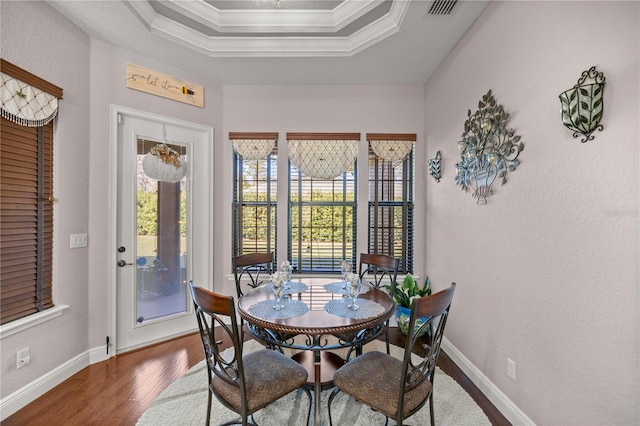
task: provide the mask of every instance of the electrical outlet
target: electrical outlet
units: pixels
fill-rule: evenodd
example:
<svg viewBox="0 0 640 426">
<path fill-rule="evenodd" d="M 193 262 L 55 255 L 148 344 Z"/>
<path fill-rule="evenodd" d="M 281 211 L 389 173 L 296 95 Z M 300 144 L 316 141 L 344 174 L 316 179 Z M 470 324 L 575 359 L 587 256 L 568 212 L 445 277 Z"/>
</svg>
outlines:
<svg viewBox="0 0 640 426">
<path fill-rule="evenodd" d="M 29 364 L 30 362 L 30 349 L 27 347 L 17 352 L 17 369 L 19 369 Z"/>
<path fill-rule="evenodd" d="M 512 360 L 509 358 L 507 358 L 507 374 L 515 383 L 516 379 L 516 363 Z"/>
</svg>

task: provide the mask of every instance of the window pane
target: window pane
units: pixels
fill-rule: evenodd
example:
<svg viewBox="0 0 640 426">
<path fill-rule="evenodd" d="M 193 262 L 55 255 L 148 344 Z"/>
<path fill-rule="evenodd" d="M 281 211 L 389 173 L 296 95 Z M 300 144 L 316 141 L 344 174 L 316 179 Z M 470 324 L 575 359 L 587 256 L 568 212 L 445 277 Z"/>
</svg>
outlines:
<svg viewBox="0 0 640 426">
<path fill-rule="evenodd" d="M 277 156 L 275 147 L 273 152 L 266 159 L 258 160 L 244 160 L 241 156 L 234 152 L 234 188 L 233 211 L 233 256 L 237 256 L 257 252 L 276 252 L 276 222 Z"/>
<path fill-rule="evenodd" d="M 369 155 L 369 252 L 389 255 L 400 259 L 400 272 L 405 273 L 413 272 L 413 213 L 414 201 L 413 150 L 403 161 L 393 162 L 385 160 L 377 156 L 370 148 Z"/>
<path fill-rule="evenodd" d="M 139 323 L 186 311 L 187 307 L 187 294 L 183 289 L 186 282 L 187 244 L 186 177 L 175 183 L 158 181 L 145 174 L 141 164 L 145 155 L 157 142 L 139 139 L 137 157 L 136 223 L 137 227 L 136 246 L 136 282 L 137 290 L 136 317 Z M 168 145 L 172 149 L 188 160 L 185 147 L 177 145 Z"/>
<path fill-rule="evenodd" d="M 293 268 L 300 272 L 339 272 L 341 260 L 347 259 L 355 263 L 356 215 L 356 178 L 354 173 L 355 163 L 346 173 L 334 179 L 314 179 L 302 174 L 295 166 L 290 166 L 290 188 L 289 255 Z"/>
</svg>

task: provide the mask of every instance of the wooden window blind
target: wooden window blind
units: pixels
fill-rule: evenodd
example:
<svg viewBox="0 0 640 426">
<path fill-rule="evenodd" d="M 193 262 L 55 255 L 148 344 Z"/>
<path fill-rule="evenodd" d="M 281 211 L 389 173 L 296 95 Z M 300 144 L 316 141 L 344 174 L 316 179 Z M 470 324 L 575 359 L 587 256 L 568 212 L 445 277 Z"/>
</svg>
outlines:
<svg viewBox="0 0 640 426">
<path fill-rule="evenodd" d="M 57 100 L 62 99 L 63 89 L 5 60 L 0 57 L 0 70 L 2 74 L 2 93 L 0 134 L 0 325 L 52 307 L 53 212 L 53 120 L 57 112 Z"/>
<path fill-rule="evenodd" d="M 369 191 L 368 202 L 369 216 L 368 248 L 370 253 L 385 254 L 400 259 L 399 273 L 413 273 L 414 223 L 414 159 L 413 144 L 417 137 L 413 134 L 368 134 L 366 139 L 370 141 L 369 154 Z M 397 159 L 393 161 L 385 159 L 376 154 L 370 145 L 374 141 L 406 141 L 411 142 L 411 150 L 401 159 Z"/>
<path fill-rule="evenodd" d="M 295 271 L 305 273 L 334 273 L 340 271 L 340 262 L 345 259 L 355 265 L 357 249 L 357 159 L 353 158 L 349 167 L 339 175 L 332 178 L 316 177 L 304 172 L 293 160 L 289 161 L 289 207 L 288 230 L 288 257 Z M 287 140 L 292 141 L 323 141 L 341 143 L 345 141 L 360 141 L 360 133 L 287 133 Z M 303 149 L 302 157 L 311 154 Z"/>
<path fill-rule="evenodd" d="M 230 141 L 261 142 L 272 141 L 273 145 L 270 152 L 263 158 L 251 159 L 246 159 L 234 149 L 233 158 L 233 207 L 232 252 L 234 256 L 260 252 L 271 252 L 276 253 L 276 244 L 277 236 L 276 229 L 277 217 L 276 213 L 277 197 L 277 145 L 278 133 L 271 132 L 259 133 L 246 133 L 230 132 L 229 137 Z"/>
<path fill-rule="evenodd" d="M 52 201 L 53 197 L 53 121 L 42 127 L 26 127 L 15 124 L 3 118 L 0 129 L 0 215 L 0 320 L 2 324 L 53 307 L 52 294 L 53 209 Z"/>
</svg>

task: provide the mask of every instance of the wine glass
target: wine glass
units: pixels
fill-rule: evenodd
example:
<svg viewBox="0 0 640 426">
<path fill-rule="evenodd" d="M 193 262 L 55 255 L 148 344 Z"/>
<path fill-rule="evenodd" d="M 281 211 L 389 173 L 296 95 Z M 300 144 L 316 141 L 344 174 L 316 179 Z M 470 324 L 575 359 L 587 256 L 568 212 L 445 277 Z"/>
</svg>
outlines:
<svg viewBox="0 0 640 426">
<path fill-rule="evenodd" d="M 290 283 L 289 282 L 291 278 L 292 267 L 288 261 L 286 261 L 282 263 L 280 267 L 280 271 L 283 275 L 284 276 L 283 283 L 285 289 L 290 289 L 291 287 Z"/>
<path fill-rule="evenodd" d="M 351 270 L 351 265 L 347 260 L 343 260 L 340 265 L 341 265 L 341 272 L 343 283 L 343 289 L 346 289 L 348 284 L 347 281 L 347 274 L 352 271 Z"/>
<path fill-rule="evenodd" d="M 359 279 L 358 280 L 351 282 L 348 288 L 348 294 L 351 299 L 351 303 L 347 306 L 350 309 L 355 310 L 359 309 L 360 306 L 355 303 L 356 299 L 359 294 L 361 287 L 361 283 Z"/>
<path fill-rule="evenodd" d="M 275 310 L 281 310 L 285 307 L 284 306 L 282 302 L 282 297 L 284 292 L 284 288 L 280 282 L 274 282 L 272 285 L 272 290 L 276 298 L 276 303 L 271 307 Z"/>
</svg>

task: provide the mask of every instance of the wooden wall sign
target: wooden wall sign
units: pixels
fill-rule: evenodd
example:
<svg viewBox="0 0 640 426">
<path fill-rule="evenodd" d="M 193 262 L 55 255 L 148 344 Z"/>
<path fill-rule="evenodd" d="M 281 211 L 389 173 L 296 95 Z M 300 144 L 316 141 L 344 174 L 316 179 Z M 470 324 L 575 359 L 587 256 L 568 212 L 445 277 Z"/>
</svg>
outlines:
<svg viewBox="0 0 640 426">
<path fill-rule="evenodd" d="M 204 102 L 204 90 L 202 86 L 176 79 L 176 78 L 136 65 L 127 63 L 126 68 L 126 87 L 136 90 L 170 99 L 203 108 Z"/>
</svg>

